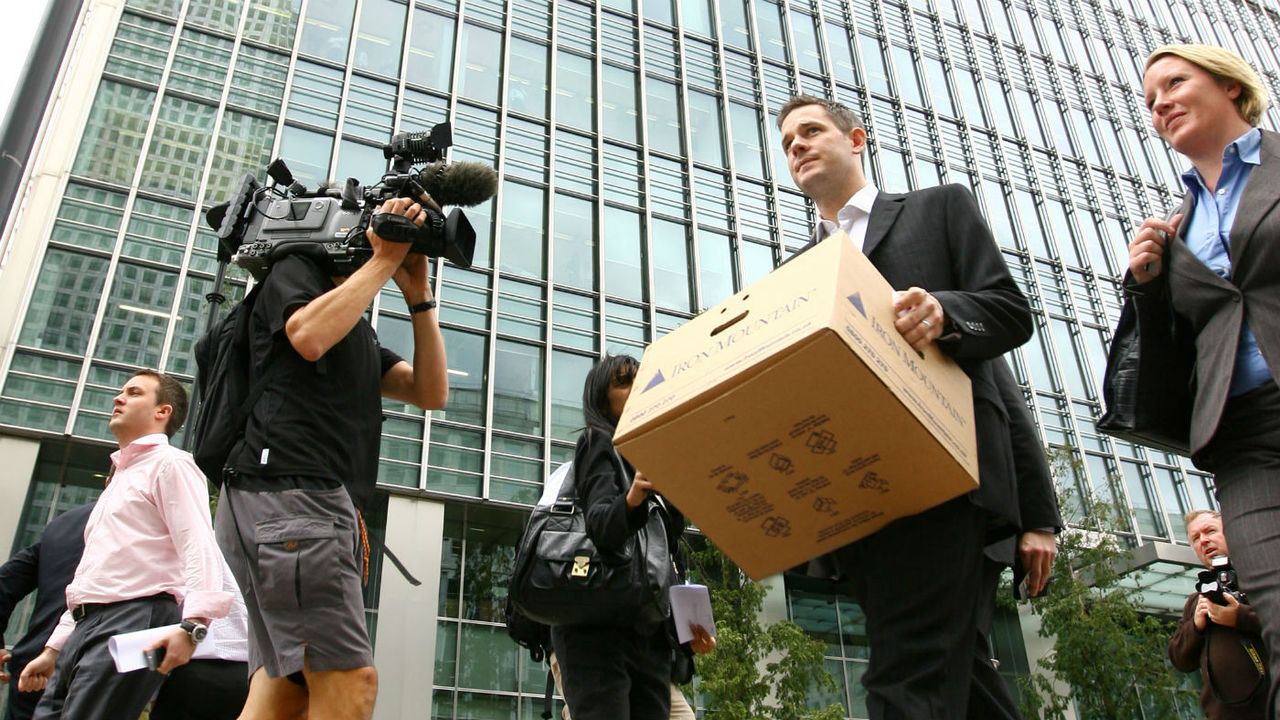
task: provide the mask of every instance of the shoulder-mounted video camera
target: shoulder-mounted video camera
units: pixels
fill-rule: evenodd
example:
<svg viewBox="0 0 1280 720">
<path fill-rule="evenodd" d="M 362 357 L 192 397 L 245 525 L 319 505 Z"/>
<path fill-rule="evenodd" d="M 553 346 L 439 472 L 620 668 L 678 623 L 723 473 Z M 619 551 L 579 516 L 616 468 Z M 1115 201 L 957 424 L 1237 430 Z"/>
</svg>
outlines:
<svg viewBox="0 0 1280 720">
<path fill-rule="evenodd" d="M 1219 605 L 1227 605 L 1225 595 L 1232 595 L 1243 604 L 1247 601 L 1244 593 L 1240 591 L 1236 572 L 1232 566 L 1228 557 L 1220 556 L 1211 559 L 1211 569 L 1199 571 L 1195 590 L 1212 602 Z"/>
<path fill-rule="evenodd" d="M 218 260 L 237 264 L 261 281 L 275 261 L 289 254 L 302 253 L 321 263 L 332 275 L 349 275 L 372 256 L 372 248 L 365 231 L 371 227 L 386 241 L 413 243 L 410 251 L 432 257 L 443 257 L 464 269 L 472 264 L 476 233 L 459 207 L 444 215 L 443 206 L 475 206 L 491 198 L 497 190 L 497 173 L 490 167 L 474 162 L 445 163 L 443 157 L 452 143 L 451 124 L 441 123 L 428 132 L 398 133 L 383 148 L 384 157 L 393 162 L 390 171 L 374 186 L 362 186 L 356 178 L 348 178 L 342 187 L 323 187 L 312 192 L 296 181 L 282 159 L 275 159 L 266 170 L 272 182 L 264 187 L 251 172 L 244 175 L 230 200 L 207 211 L 206 222 L 218 232 Z M 413 198 L 427 211 L 427 220 L 421 228 L 399 214 L 373 214 L 382 202 L 396 197 Z"/>
</svg>

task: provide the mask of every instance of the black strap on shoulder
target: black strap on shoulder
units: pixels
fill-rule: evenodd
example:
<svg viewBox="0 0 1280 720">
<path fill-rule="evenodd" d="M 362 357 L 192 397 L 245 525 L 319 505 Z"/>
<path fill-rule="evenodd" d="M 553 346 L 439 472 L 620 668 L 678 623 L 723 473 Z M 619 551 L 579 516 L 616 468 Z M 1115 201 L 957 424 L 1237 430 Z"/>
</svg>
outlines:
<svg viewBox="0 0 1280 720">
<path fill-rule="evenodd" d="M 553 694 L 555 687 L 554 677 L 552 671 L 548 667 L 545 691 L 543 702 L 543 711 L 540 716 L 544 720 L 550 720 L 553 716 Z"/>
</svg>

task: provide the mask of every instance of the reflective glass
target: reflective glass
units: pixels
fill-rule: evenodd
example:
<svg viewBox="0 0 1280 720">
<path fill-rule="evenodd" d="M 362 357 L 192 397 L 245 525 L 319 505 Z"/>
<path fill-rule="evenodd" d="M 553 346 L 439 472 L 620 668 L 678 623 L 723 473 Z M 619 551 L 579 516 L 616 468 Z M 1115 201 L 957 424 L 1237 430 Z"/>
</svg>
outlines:
<svg viewBox="0 0 1280 720">
<path fill-rule="evenodd" d="M 164 338 L 174 311 L 174 301 L 177 285 L 177 273 L 123 262 L 117 265 L 93 356 L 97 358 L 139 367 L 158 367 Z"/>
<path fill-rule="evenodd" d="M 165 96 L 152 137 L 139 187 L 170 197 L 191 200 L 195 199 L 204 170 L 216 109 L 211 106 L 171 96 Z"/>
<path fill-rule="evenodd" d="M 169 51 L 174 28 L 169 24 L 126 12 L 122 16 L 106 63 L 106 73 L 139 81 L 155 86 L 160 81 Z"/>
<path fill-rule="evenodd" d="M 228 104 L 274 116 L 278 115 L 281 105 L 281 91 L 288 74 L 288 56 L 283 55 L 247 45 L 242 45 L 231 81 L 231 87 L 228 97 Z"/>
<path fill-rule="evenodd" d="M 792 26 L 792 36 L 795 43 L 796 53 L 796 63 L 799 68 L 819 74 L 823 72 L 823 65 L 818 45 L 817 34 L 815 27 L 816 18 L 810 15 L 792 10 L 791 14 Z"/>
<path fill-rule="evenodd" d="M 746 4 L 750 0 L 721 0 L 719 5 L 721 26 L 721 36 L 725 44 L 749 50 L 752 48 L 751 36 L 748 18 L 746 12 Z"/>
<path fill-rule="evenodd" d="M 722 235 L 699 229 L 697 233 L 697 241 L 700 265 L 699 269 L 700 277 L 701 304 L 703 309 L 711 307 L 734 294 L 733 267 L 733 259 L 731 249 L 731 239 Z"/>
<path fill-rule="evenodd" d="M 758 111 L 754 108 L 735 103 L 729 103 L 729 112 L 732 131 L 734 151 L 734 164 L 736 172 L 758 178 L 765 178 L 765 154 Z"/>
<path fill-rule="evenodd" d="M 787 48 L 783 31 L 782 10 L 774 0 L 754 0 L 757 30 L 759 35 L 760 49 L 764 56 L 784 62 L 788 61 Z"/>
<path fill-rule="evenodd" d="M 72 170 L 75 174 L 124 186 L 130 185 L 137 167 L 155 95 L 152 91 L 105 80 L 100 85 L 84 131 Z"/>
<path fill-rule="evenodd" d="M 602 67 L 602 93 L 603 97 L 602 118 L 604 134 L 608 137 L 636 144 L 639 140 L 639 125 L 637 74 L 636 70 L 620 68 L 606 63 Z"/>
<path fill-rule="evenodd" d="M 398 77 L 399 73 L 406 19 L 406 4 L 404 0 L 362 0 L 356 41 L 354 64 L 355 68 L 390 77 Z"/>
<path fill-rule="evenodd" d="M 687 32 L 695 33 L 704 36 L 714 37 L 712 26 L 712 9 L 710 0 L 679 0 L 681 15 L 682 27 Z"/>
<path fill-rule="evenodd" d="M 541 435 L 543 431 L 544 367 L 542 348 L 506 340 L 498 339 L 495 350 L 493 428 L 533 435 Z"/>
<path fill-rule="evenodd" d="M 582 397 L 585 378 L 593 363 L 593 358 L 578 354 L 561 351 L 555 351 L 552 356 L 550 401 L 551 405 L 551 438 L 572 442 L 575 441 L 584 422 L 582 412 Z"/>
<path fill-rule="evenodd" d="M 249 0 L 249 9 L 243 32 L 245 37 L 277 48 L 288 49 L 292 47 L 302 0 Z"/>
<path fill-rule="evenodd" d="M 407 82 L 448 92 L 452 83 L 453 51 L 455 19 L 420 8 L 415 8 L 414 13 L 408 58 L 404 76 Z"/>
<path fill-rule="evenodd" d="M 332 130 L 336 128 L 343 87 L 343 71 L 312 63 L 300 61 L 296 66 L 286 115 L 286 119 L 305 123 L 326 129 Z"/>
<path fill-rule="evenodd" d="M 595 124 L 594 81 L 592 67 L 593 63 L 590 59 L 570 52 L 560 51 L 557 55 L 556 121 L 560 123 L 585 130 L 594 130 Z"/>
<path fill-rule="evenodd" d="M 604 289 L 610 295 L 639 302 L 644 300 L 644 279 L 642 261 L 642 247 L 641 220 L 637 213 L 612 207 L 605 207 L 602 231 L 603 247 Z"/>
<path fill-rule="evenodd" d="M 308 187 L 316 187 L 320 182 L 329 178 L 329 167 L 333 144 L 332 136 L 292 126 L 286 124 L 282 134 L 279 153 L 280 157 L 285 160 L 295 179 Z"/>
<path fill-rule="evenodd" d="M 691 143 L 695 161 L 708 164 L 718 168 L 725 164 L 724 137 L 720 113 L 720 102 L 717 97 L 701 92 L 691 90 L 687 93 L 689 98 Z"/>
<path fill-rule="evenodd" d="M 499 267 L 504 271 L 531 278 L 545 278 L 546 190 L 508 181 L 503 184 L 502 194 L 501 259 Z"/>
<path fill-rule="evenodd" d="M 355 136 L 376 143 L 380 146 L 389 140 L 395 117 L 397 88 L 393 84 L 355 75 L 351 79 L 347 95 L 346 118 L 343 129 L 345 134 Z"/>
<path fill-rule="evenodd" d="M 460 94 L 464 97 L 494 106 L 498 103 L 501 78 L 499 70 L 502 57 L 502 35 L 498 32 L 471 24 L 464 24 L 460 47 L 460 53 L 463 66 L 460 83 Z"/>
<path fill-rule="evenodd" d="M 595 253 L 596 235 L 593 202 L 557 193 L 555 197 L 554 235 L 554 261 L 552 280 L 557 284 L 592 290 L 596 289 L 595 274 Z"/>
<path fill-rule="evenodd" d="M 678 89 L 675 84 L 648 76 L 646 80 L 648 127 L 649 143 L 651 148 L 676 155 L 680 155 L 683 144 L 678 97 Z"/>
<path fill-rule="evenodd" d="M 652 224 L 650 237 L 652 245 L 654 282 L 654 301 L 658 306 L 685 312 L 691 311 L 691 298 L 690 273 L 691 261 L 687 226 L 655 218 Z"/>
<path fill-rule="evenodd" d="M 376 147 L 344 138 L 340 144 L 336 171 L 333 178 L 341 182 L 348 178 L 355 178 L 365 185 L 375 184 L 387 170 L 387 162 L 380 147 Z"/>
<path fill-rule="evenodd" d="M 344 65 L 347 59 L 355 7 L 355 0 L 333 0 L 324 2 L 313 2 L 308 4 L 307 15 L 303 22 L 303 28 L 299 49 L 301 53 Z"/>
<path fill-rule="evenodd" d="M 214 103 L 219 102 L 231 55 L 232 41 L 188 28 L 184 30 L 178 44 L 169 78 L 169 89 L 183 92 Z"/>
<path fill-rule="evenodd" d="M 85 354 L 96 311 L 101 300 L 108 266 L 108 259 L 51 248 L 47 251 L 31 296 L 19 341 L 23 346 L 59 351 L 81 356 Z"/>
<path fill-rule="evenodd" d="M 486 339 L 482 336 L 445 327 L 442 331 L 447 350 L 449 385 L 448 403 L 444 409 L 433 411 L 432 416 L 434 420 L 479 425 L 483 425 L 486 405 L 487 366 Z"/>
<path fill-rule="evenodd" d="M 548 49 L 546 45 L 536 43 L 517 37 L 512 37 L 510 69 L 507 93 L 507 104 L 510 111 L 523 113 L 540 118 L 546 118 L 548 110 Z"/>
<path fill-rule="evenodd" d="M 126 197 L 122 194 L 88 186 L 71 183 L 67 187 L 50 240 L 55 243 L 75 245 L 84 248 L 108 252 L 114 247 L 123 212 Z"/>
<path fill-rule="evenodd" d="M 244 173 L 250 173 L 262 180 L 266 166 L 270 161 L 276 126 L 275 121 L 228 110 L 224 113 L 209 175 L 206 182 L 205 205 L 217 204 L 229 198 L 230 194 L 239 187 L 239 182 Z"/>
</svg>

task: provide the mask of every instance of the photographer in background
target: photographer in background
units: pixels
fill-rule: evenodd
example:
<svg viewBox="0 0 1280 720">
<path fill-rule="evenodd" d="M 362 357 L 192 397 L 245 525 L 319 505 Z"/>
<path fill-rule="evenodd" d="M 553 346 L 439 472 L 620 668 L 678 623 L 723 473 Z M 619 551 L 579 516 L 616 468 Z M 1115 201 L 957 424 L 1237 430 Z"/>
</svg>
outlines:
<svg viewBox="0 0 1280 720">
<path fill-rule="evenodd" d="M 376 698 L 377 678 L 365 623 L 362 584 L 367 579 L 369 551 L 365 529 L 357 511 L 376 483 L 383 396 L 428 409 L 443 408 L 447 398 L 446 357 L 428 274 L 429 258 L 410 251 L 411 243 L 387 241 L 371 229 L 367 233 L 373 256 L 347 277 L 331 277 L 320 264 L 302 252 L 276 259 L 265 277 L 249 323 L 252 366 L 260 368 L 273 350 L 272 380 L 252 408 L 243 439 L 231 453 L 215 524 L 218 540 L 245 597 L 249 623 L 250 691 L 241 717 L 369 718 Z M 382 346 L 364 314 L 388 280 L 393 280 L 403 295 L 413 322 L 413 365 Z M 377 212 L 400 215 L 421 228 L 429 213 L 411 199 L 397 198 L 384 202 Z"/>
<path fill-rule="evenodd" d="M 1199 668 L 1202 681 L 1201 705 L 1208 720 L 1248 720 L 1265 718 L 1269 685 L 1266 668 L 1267 654 L 1261 635 L 1261 626 L 1255 611 L 1235 588 L 1219 589 L 1213 592 L 1195 592 L 1189 596 L 1177 629 L 1168 644 L 1168 655 L 1173 665 L 1185 673 Z M 1187 514 L 1185 521 L 1189 542 L 1205 567 L 1213 569 L 1212 559 L 1228 557 L 1227 539 L 1223 536 L 1221 514 L 1215 511 L 1199 510 Z"/>
</svg>

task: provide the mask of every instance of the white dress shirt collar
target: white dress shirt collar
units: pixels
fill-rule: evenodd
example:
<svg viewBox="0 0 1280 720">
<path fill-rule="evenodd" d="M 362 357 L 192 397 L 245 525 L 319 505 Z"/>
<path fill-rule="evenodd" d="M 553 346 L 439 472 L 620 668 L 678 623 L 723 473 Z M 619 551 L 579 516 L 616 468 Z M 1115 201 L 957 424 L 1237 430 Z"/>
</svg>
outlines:
<svg viewBox="0 0 1280 720">
<path fill-rule="evenodd" d="M 835 220 L 821 218 L 815 231 L 815 240 L 819 242 L 839 230 L 844 231 L 850 238 L 855 247 L 861 251 L 864 244 L 870 212 L 879 191 L 873 184 L 869 183 L 850 197 L 839 211 Z"/>
</svg>

